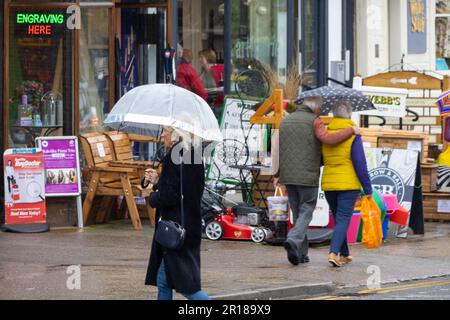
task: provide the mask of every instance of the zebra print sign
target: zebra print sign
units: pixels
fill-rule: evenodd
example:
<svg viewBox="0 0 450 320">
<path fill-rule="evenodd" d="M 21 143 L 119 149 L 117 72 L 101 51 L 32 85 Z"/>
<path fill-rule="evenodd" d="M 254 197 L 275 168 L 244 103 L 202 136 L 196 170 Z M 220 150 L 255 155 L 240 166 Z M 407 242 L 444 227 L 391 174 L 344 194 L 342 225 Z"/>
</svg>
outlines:
<svg viewBox="0 0 450 320">
<path fill-rule="evenodd" d="M 439 192 L 440 191 L 450 192 L 450 167 L 444 166 L 440 166 L 438 169 L 437 180 L 437 184 Z"/>
</svg>

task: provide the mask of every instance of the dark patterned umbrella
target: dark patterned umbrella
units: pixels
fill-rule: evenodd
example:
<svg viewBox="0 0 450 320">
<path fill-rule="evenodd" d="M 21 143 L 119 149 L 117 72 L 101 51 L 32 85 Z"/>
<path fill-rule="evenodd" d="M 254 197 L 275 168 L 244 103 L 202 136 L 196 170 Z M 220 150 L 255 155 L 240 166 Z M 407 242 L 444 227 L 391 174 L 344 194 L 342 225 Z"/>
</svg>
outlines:
<svg viewBox="0 0 450 320">
<path fill-rule="evenodd" d="M 338 101 L 345 100 L 351 103 L 353 107 L 353 112 L 359 112 L 376 109 L 372 102 L 361 92 L 353 89 L 337 86 L 325 86 L 312 90 L 303 92 L 298 98 L 296 102 L 298 104 L 302 104 L 304 99 L 308 97 L 313 97 L 320 96 L 323 100 L 322 110 L 321 115 L 327 115 L 331 112 L 333 105 L 334 107 Z"/>
</svg>

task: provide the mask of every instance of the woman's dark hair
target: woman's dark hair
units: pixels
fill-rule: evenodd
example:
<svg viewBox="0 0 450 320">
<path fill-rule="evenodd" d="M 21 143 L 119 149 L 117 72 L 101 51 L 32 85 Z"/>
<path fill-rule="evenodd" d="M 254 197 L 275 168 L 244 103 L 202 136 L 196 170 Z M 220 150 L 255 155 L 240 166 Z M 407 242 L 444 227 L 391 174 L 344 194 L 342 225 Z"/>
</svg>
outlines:
<svg viewBox="0 0 450 320">
<path fill-rule="evenodd" d="M 12 166 L 12 160 L 8 160 L 8 163 L 7 161 L 8 166 Z"/>
</svg>

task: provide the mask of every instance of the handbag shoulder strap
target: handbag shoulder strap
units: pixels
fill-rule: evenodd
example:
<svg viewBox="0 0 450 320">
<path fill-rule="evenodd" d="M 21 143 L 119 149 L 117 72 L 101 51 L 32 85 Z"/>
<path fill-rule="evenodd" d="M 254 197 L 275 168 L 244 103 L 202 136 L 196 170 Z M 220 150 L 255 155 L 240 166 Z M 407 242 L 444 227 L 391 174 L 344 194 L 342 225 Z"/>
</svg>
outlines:
<svg viewBox="0 0 450 320">
<path fill-rule="evenodd" d="M 180 189 L 181 207 L 181 227 L 185 228 L 184 227 L 184 203 L 183 184 L 183 161 L 181 157 L 180 166 Z"/>
</svg>

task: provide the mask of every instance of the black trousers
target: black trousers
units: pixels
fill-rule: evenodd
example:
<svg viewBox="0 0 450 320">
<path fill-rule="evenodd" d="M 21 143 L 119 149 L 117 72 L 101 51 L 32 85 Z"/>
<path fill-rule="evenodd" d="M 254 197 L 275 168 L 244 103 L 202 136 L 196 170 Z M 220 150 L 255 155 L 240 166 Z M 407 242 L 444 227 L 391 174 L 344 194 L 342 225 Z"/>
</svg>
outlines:
<svg viewBox="0 0 450 320">
<path fill-rule="evenodd" d="M 12 183 L 14 179 L 14 178 L 9 176 L 7 177 L 8 185 L 8 190 L 11 195 L 12 190 L 11 185 L 12 187 Z"/>
</svg>

